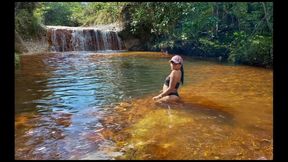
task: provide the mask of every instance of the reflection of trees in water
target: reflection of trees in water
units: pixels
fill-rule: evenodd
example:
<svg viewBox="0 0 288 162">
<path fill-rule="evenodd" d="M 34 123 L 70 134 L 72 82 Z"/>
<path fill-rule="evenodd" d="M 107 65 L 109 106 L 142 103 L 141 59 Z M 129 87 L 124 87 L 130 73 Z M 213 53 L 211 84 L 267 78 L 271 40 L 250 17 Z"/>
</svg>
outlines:
<svg viewBox="0 0 288 162">
<path fill-rule="evenodd" d="M 144 94 L 148 94 L 152 92 L 158 92 L 161 88 L 163 72 L 163 68 L 156 67 L 156 65 L 150 63 L 152 62 L 149 58 L 123 57 L 114 58 L 110 58 L 108 64 L 101 64 L 102 75 L 104 75 L 105 80 L 105 84 L 109 84 L 110 89 L 109 90 L 111 95 L 106 97 L 113 100 L 113 96 L 115 101 L 120 101 L 116 99 L 122 100 L 126 98 L 138 96 L 143 96 Z M 105 62 L 107 61 L 102 61 Z"/>
<path fill-rule="evenodd" d="M 48 78 L 52 75 L 51 72 L 52 68 L 47 69 L 47 65 L 46 65 L 45 61 L 47 58 L 42 55 L 29 55 L 23 56 L 25 55 L 21 56 L 21 65 L 19 69 L 16 69 L 15 74 L 15 113 L 27 111 L 36 110 L 36 108 L 37 104 L 36 104 L 31 101 L 39 99 L 43 97 L 51 95 L 51 91 L 43 91 L 48 88 L 46 87 Z"/>
</svg>

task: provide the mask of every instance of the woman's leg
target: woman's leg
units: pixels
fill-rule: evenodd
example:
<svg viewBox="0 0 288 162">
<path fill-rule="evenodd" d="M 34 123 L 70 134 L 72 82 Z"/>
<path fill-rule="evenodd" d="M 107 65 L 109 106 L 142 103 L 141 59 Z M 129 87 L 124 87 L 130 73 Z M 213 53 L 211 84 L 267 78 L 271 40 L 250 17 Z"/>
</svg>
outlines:
<svg viewBox="0 0 288 162">
<path fill-rule="evenodd" d="M 163 97 L 160 99 L 155 102 L 175 102 L 179 100 L 180 98 L 178 96 L 174 95 L 170 95 Z"/>
</svg>

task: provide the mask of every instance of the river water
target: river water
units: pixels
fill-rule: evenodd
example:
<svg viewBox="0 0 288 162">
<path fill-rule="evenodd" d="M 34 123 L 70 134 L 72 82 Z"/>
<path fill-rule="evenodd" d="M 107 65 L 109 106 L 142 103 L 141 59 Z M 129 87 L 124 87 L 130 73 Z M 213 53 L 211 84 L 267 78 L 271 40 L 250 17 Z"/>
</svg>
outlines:
<svg viewBox="0 0 288 162">
<path fill-rule="evenodd" d="M 161 91 L 165 77 L 170 73 L 169 60 L 172 56 L 154 52 L 109 52 L 104 53 L 79 52 L 47 53 L 32 55 L 21 55 L 20 67 L 15 70 L 15 159 L 273 159 L 273 70 L 244 66 L 236 66 L 215 62 L 184 57 L 184 68 L 185 74 L 184 85 L 180 86 L 179 93 L 181 97 L 180 103 L 174 104 L 155 104 L 151 99 Z"/>
</svg>

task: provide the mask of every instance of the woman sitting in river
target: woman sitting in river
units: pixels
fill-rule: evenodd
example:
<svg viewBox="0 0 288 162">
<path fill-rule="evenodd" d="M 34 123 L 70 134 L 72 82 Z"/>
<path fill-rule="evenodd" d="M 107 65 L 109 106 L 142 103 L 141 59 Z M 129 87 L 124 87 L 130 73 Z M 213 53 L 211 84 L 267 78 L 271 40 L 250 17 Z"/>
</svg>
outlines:
<svg viewBox="0 0 288 162">
<path fill-rule="evenodd" d="M 159 102 L 161 102 L 178 101 L 180 98 L 178 93 L 177 90 L 178 89 L 180 85 L 180 80 L 183 85 L 184 79 L 184 73 L 183 64 L 183 60 L 180 55 L 176 55 L 174 56 L 173 56 L 169 62 L 170 62 L 171 72 L 167 77 L 164 83 L 162 93 L 152 98 L 156 101 Z"/>
</svg>

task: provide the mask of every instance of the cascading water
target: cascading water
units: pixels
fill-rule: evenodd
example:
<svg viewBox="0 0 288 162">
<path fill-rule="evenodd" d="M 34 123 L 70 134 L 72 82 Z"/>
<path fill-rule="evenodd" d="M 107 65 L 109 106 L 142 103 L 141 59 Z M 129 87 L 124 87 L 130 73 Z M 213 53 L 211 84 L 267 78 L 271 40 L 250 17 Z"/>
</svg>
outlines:
<svg viewBox="0 0 288 162">
<path fill-rule="evenodd" d="M 49 50 L 52 51 L 62 52 L 67 51 L 87 51 L 110 50 L 125 50 L 125 48 L 124 44 L 121 40 L 116 31 L 112 31 L 106 30 L 106 31 L 95 28 L 72 27 L 67 27 L 47 26 L 48 28 L 48 32 L 47 34 L 49 46 Z"/>
</svg>

